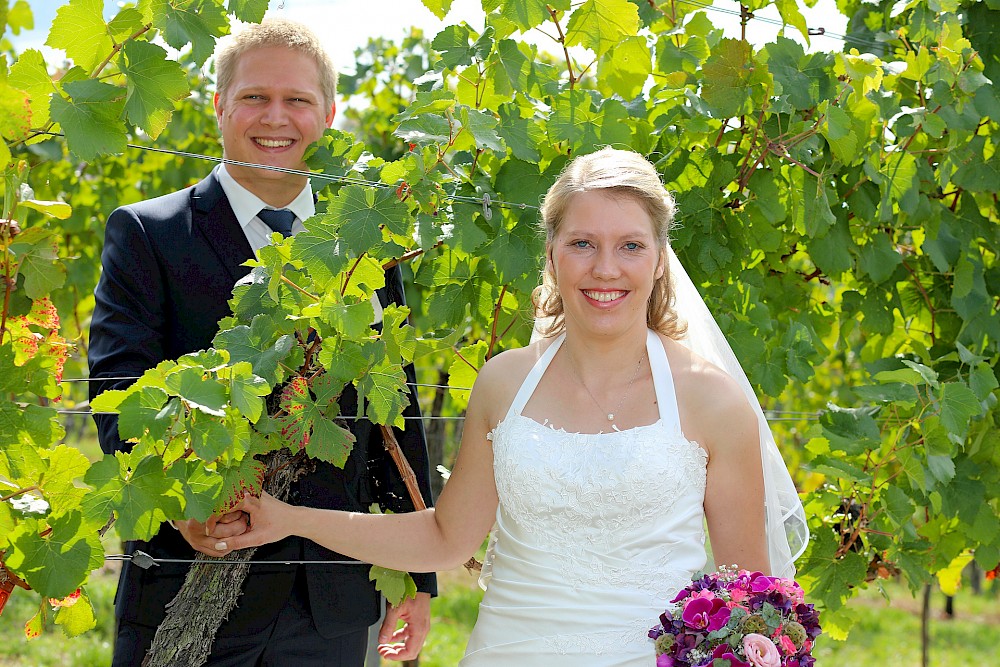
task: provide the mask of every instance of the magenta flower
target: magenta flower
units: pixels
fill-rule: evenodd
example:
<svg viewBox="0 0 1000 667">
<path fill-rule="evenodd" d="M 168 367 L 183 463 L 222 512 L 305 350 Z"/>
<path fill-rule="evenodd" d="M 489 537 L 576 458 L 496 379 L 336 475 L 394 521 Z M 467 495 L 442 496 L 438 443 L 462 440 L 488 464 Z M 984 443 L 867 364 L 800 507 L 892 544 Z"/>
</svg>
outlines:
<svg viewBox="0 0 1000 667">
<path fill-rule="evenodd" d="M 689 628 L 700 630 L 714 631 L 726 625 L 729 620 L 731 612 L 724 601 L 717 598 L 711 599 L 704 597 L 696 597 L 687 603 L 682 612 L 682 619 Z"/>
<path fill-rule="evenodd" d="M 716 647 L 712 654 L 713 660 L 718 659 L 725 659 L 730 661 L 730 667 L 753 667 L 753 666 L 739 658 L 732 650 L 728 644 L 721 644 Z"/>
</svg>

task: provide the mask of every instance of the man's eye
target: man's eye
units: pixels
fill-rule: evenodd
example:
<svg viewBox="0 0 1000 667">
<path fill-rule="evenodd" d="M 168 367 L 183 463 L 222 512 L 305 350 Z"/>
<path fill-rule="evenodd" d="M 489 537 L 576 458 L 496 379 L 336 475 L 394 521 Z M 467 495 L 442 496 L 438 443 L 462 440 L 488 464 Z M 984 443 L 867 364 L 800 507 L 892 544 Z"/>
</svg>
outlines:
<svg viewBox="0 0 1000 667">
<path fill-rule="evenodd" d="M 590 245 L 588 241 L 583 240 L 579 240 L 574 242 L 573 241 L 573 246 L 579 248 L 585 248 L 589 246 Z"/>
</svg>

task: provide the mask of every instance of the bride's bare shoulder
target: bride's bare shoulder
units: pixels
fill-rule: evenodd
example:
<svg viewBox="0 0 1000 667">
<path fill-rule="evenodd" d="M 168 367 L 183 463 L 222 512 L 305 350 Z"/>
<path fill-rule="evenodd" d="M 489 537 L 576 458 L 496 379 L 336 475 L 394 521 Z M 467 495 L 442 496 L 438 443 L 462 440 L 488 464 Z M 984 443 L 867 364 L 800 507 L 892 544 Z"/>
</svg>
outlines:
<svg viewBox="0 0 1000 667">
<path fill-rule="evenodd" d="M 489 419 L 494 422 L 504 415 L 528 373 L 547 348 L 553 343 L 552 339 L 542 339 L 525 347 L 507 350 L 490 358 L 479 371 L 475 382 L 473 394 L 475 402 L 494 415 Z"/>
</svg>

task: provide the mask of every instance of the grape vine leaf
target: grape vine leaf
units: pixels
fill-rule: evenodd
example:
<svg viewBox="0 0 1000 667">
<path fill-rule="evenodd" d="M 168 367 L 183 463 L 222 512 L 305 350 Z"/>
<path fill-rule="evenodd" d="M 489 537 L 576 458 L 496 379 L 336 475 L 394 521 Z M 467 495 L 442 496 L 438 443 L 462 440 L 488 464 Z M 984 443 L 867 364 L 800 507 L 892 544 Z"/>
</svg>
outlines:
<svg viewBox="0 0 1000 667">
<path fill-rule="evenodd" d="M 262 414 L 264 407 L 264 397 L 270 393 L 271 387 L 263 378 L 253 373 L 252 366 L 249 362 L 241 361 L 219 371 L 219 376 L 221 380 L 228 382 L 228 389 L 232 406 L 249 419 L 250 423 L 256 423 Z"/>
<path fill-rule="evenodd" d="M 268 5 L 268 0 L 229 0 L 228 5 L 228 13 L 233 15 L 241 21 L 249 23 L 260 23 L 265 16 Z"/>
<path fill-rule="evenodd" d="M 229 33 L 229 24 L 222 4 L 213 0 L 152 0 L 152 10 L 154 26 L 161 30 L 163 38 L 169 46 L 179 50 L 190 44 L 193 59 L 200 67 L 215 50 L 216 39 Z"/>
<path fill-rule="evenodd" d="M 400 366 L 383 357 L 369 369 L 368 373 L 356 382 L 360 402 L 367 401 L 365 412 L 366 416 L 375 423 L 384 424 L 391 424 L 401 429 L 405 427 L 402 411 L 409 403 L 409 396 L 406 383 L 406 378 Z"/>
<path fill-rule="evenodd" d="M 416 596 L 417 588 L 411 576 L 407 573 L 373 565 L 370 570 L 369 579 L 375 582 L 375 588 L 383 594 L 389 603 L 397 605 L 405 599 Z"/>
<path fill-rule="evenodd" d="M 93 70 L 113 49 L 114 44 L 102 15 L 104 7 L 103 0 L 70 0 L 70 2 L 60 7 L 57 11 L 45 43 L 49 47 L 63 50 L 76 65 L 88 71 Z"/>
<path fill-rule="evenodd" d="M 76 637 L 96 627 L 97 621 L 92 604 L 86 593 L 82 593 L 72 604 L 58 607 L 54 615 L 54 623 L 61 627 L 67 637 Z"/>
<path fill-rule="evenodd" d="M 61 126 L 71 151 L 82 160 L 92 160 L 98 156 L 120 153 L 126 149 L 126 129 L 119 121 L 125 104 L 124 89 L 93 79 L 64 83 L 62 89 L 69 96 L 53 95 L 51 102 L 51 117 Z"/>
<path fill-rule="evenodd" d="M 162 522 L 170 516 L 177 516 L 181 513 L 176 482 L 165 475 L 163 458 L 151 455 L 143 457 L 132 471 L 127 466 L 128 456 L 119 452 L 105 457 L 91 466 L 83 479 L 96 490 L 85 501 L 84 508 L 88 520 L 104 521 L 112 510 L 117 515 L 116 528 L 120 537 L 126 540 L 147 540 L 157 533 Z"/>
<path fill-rule="evenodd" d="M 184 517 L 191 518 L 204 522 L 216 511 L 220 504 L 224 480 L 223 476 L 205 466 L 203 461 L 189 460 L 173 463 L 168 472 L 168 476 L 179 484 L 183 488 L 184 498 Z"/>
<path fill-rule="evenodd" d="M 254 373 L 273 386 L 283 375 L 279 368 L 280 362 L 285 359 L 294 344 L 294 338 L 290 335 L 283 335 L 272 343 L 269 326 L 269 318 L 265 315 L 257 315 L 253 320 L 250 326 L 240 325 L 218 333 L 213 341 L 213 346 L 228 350 L 232 364 L 242 361 L 250 362 Z"/>
<path fill-rule="evenodd" d="M 450 10 L 453 0 L 421 0 L 424 6 L 430 11 L 439 19 L 444 20 Z"/>
<path fill-rule="evenodd" d="M 167 52 L 159 46 L 146 42 L 131 40 L 124 44 L 119 61 L 119 67 L 126 77 L 127 91 L 124 112 L 128 120 L 145 131 L 151 138 L 156 139 L 166 126 L 173 111 L 173 104 L 190 94 L 185 71 L 176 61 L 167 59 Z"/>
<path fill-rule="evenodd" d="M 727 118 L 752 112 L 755 104 L 764 99 L 773 84 L 765 63 L 754 61 L 752 45 L 745 41 L 726 37 L 712 49 L 712 55 L 703 66 L 704 83 L 701 97 L 717 117 Z"/>
<path fill-rule="evenodd" d="M 178 370 L 167 375 L 165 379 L 165 384 L 170 392 L 180 397 L 190 407 L 212 415 L 221 417 L 225 415 L 224 407 L 228 404 L 228 393 L 225 386 L 212 376 L 206 376 L 203 369 L 192 367 Z"/>
<path fill-rule="evenodd" d="M 573 12 L 567 25 L 565 38 L 567 46 L 581 46 L 593 50 L 598 56 L 602 56 L 625 39 L 638 34 L 640 23 L 637 6 L 627 0 L 587 0 Z"/>
<path fill-rule="evenodd" d="M 26 522 L 19 526 L 11 542 L 11 552 L 5 556 L 5 563 L 44 597 L 63 598 L 74 592 L 90 571 L 101 564 L 104 554 L 97 534 L 83 529 L 83 517 L 80 511 L 73 511 L 66 514 L 49 518 L 48 523 L 49 530 L 45 534 L 34 528 L 34 522 Z"/>
</svg>

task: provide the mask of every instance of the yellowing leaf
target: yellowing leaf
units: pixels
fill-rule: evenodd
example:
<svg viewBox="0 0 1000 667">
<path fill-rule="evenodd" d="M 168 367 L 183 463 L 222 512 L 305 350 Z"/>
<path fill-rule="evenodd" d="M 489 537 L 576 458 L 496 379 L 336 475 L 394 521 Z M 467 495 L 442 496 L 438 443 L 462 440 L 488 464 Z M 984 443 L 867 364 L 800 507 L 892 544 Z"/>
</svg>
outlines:
<svg viewBox="0 0 1000 667">
<path fill-rule="evenodd" d="M 973 559 L 973 554 L 967 550 L 954 559 L 947 567 L 937 572 L 936 576 L 941 589 L 944 595 L 955 596 L 961 584 L 961 579 L 962 573 L 965 568 Z"/>
</svg>

